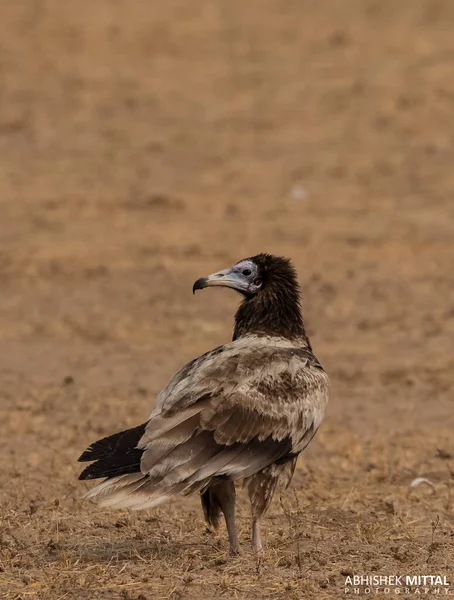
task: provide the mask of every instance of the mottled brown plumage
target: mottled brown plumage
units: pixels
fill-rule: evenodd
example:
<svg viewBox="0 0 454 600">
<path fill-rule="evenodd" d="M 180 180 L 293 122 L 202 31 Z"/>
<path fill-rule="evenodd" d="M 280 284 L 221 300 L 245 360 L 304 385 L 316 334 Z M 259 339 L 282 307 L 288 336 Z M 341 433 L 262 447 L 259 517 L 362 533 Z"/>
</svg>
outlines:
<svg viewBox="0 0 454 600">
<path fill-rule="evenodd" d="M 248 489 L 252 508 L 252 536 L 254 549 L 261 550 L 259 522 L 270 503 L 279 481 L 290 483 L 298 454 L 307 446 L 320 425 L 328 395 L 328 378 L 312 351 L 303 323 L 295 270 L 288 259 L 262 254 L 239 262 L 231 268 L 196 281 L 194 290 L 214 285 L 230 287 L 242 293 L 243 299 L 236 315 L 233 341 L 193 360 L 176 373 L 158 396 L 154 410 L 145 424 L 96 442 L 79 459 L 85 461 L 96 461 L 82 472 L 80 479 L 107 477 L 87 494 L 106 507 L 150 508 L 176 494 L 201 493 L 203 510 L 208 523 L 216 527 L 222 512 L 225 516 L 232 553 L 239 551 L 235 523 L 235 481 L 242 481 Z"/>
</svg>

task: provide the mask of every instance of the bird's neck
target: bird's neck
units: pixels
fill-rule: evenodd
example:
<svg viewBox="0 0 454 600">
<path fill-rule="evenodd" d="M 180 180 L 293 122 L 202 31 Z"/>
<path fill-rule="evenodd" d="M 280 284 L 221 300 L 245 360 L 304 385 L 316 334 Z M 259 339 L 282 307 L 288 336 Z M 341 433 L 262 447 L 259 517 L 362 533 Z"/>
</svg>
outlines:
<svg viewBox="0 0 454 600">
<path fill-rule="evenodd" d="M 298 293 L 292 290 L 281 290 L 274 293 L 271 289 L 268 293 L 264 291 L 252 297 L 245 298 L 241 304 L 235 316 L 235 323 L 233 340 L 249 335 L 268 336 L 275 336 L 295 341 L 301 340 L 301 345 L 311 348 L 304 324 Z"/>
</svg>

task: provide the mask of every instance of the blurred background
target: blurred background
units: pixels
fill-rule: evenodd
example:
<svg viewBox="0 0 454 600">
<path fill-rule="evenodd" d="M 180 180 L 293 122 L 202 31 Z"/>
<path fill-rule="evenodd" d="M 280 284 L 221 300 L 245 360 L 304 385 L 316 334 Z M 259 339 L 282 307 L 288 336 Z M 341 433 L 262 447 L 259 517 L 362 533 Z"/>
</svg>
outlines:
<svg viewBox="0 0 454 600">
<path fill-rule="evenodd" d="M 292 257 L 299 271 L 309 332 L 316 352 L 332 378 L 334 395 L 325 424 L 295 479 L 294 519 L 290 525 L 277 501 L 268 542 L 275 549 L 280 535 L 296 539 L 311 525 L 318 549 L 316 574 L 303 575 L 305 598 L 324 598 L 341 587 L 338 548 L 366 572 L 365 543 L 377 569 L 417 568 L 437 518 L 438 546 L 424 563 L 434 570 L 453 563 L 449 535 L 453 523 L 450 491 L 453 453 L 454 213 L 454 4 L 448 0 L 249 0 L 78 0 L 3 0 L 0 9 L 0 465 L 0 499 L 9 543 L 7 592 L 15 593 L 34 582 L 43 598 L 65 592 L 69 580 L 76 590 L 109 589 L 124 576 L 105 567 L 112 556 L 135 569 L 144 568 L 127 545 L 132 537 L 148 561 L 156 530 L 140 516 L 124 517 L 126 525 L 113 530 L 124 542 L 103 552 L 96 525 L 113 526 L 119 519 L 79 502 L 86 485 L 77 483 L 79 453 L 95 438 L 143 421 L 170 375 L 190 358 L 230 339 L 237 296 L 224 290 L 191 296 L 193 280 L 263 250 Z M 170 561 L 183 553 L 176 540 L 175 519 L 190 510 L 196 557 L 207 560 L 197 499 L 162 509 L 159 528 L 166 527 Z M 295 548 L 284 547 L 278 579 L 291 580 L 301 598 L 301 568 L 293 560 Z M 428 477 L 434 487 L 407 497 L 408 484 L 417 476 Z M 96 567 L 79 582 L 75 564 L 89 553 Z M 153 597 L 169 597 L 173 575 L 160 581 Z M 340 534 L 352 513 L 361 527 L 345 539 Z M 54 563 L 70 575 L 62 583 L 52 571 Z M 312 564 L 310 540 L 304 564 Z M 27 539 L 16 538 L 21 527 L 28 531 Z"/>
</svg>

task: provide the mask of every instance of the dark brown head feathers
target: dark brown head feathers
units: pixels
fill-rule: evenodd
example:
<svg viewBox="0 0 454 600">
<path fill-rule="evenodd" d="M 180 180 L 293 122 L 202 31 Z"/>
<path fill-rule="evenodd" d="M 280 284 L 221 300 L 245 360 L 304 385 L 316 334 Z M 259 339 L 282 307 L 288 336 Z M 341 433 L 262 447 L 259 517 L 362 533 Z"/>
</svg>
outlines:
<svg viewBox="0 0 454 600">
<path fill-rule="evenodd" d="M 304 344 L 310 346 L 304 327 L 300 301 L 300 289 L 295 268 L 290 259 L 263 253 L 246 259 L 257 264 L 261 287 L 255 294 L 245 297 L 235 316 L 235 326 L 233 339 L 249 334 L 266 335 L 272 335 L 292 339 L 301 338 Z"/>
</svg>

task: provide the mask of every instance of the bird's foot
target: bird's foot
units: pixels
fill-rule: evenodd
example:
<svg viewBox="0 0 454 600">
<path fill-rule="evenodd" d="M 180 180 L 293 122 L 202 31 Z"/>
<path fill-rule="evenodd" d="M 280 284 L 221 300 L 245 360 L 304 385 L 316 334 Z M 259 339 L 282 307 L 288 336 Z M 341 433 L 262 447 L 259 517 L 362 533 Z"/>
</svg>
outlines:
<svg viewBox="0 0 454 600">
<path fill-rule="evenodd" d="M 230 545 L 229 550 L 229 554 L 231 557 L 238 556 L 240 553 L 239 545 Z"/>
<path fill-rule="evenodd" d="M 260 557 L 264 555 L 264 550 L 262 545 L 260 544 L 259 546 L 253 545 L 253 551 L 256 556 Z"/>
</svg>

